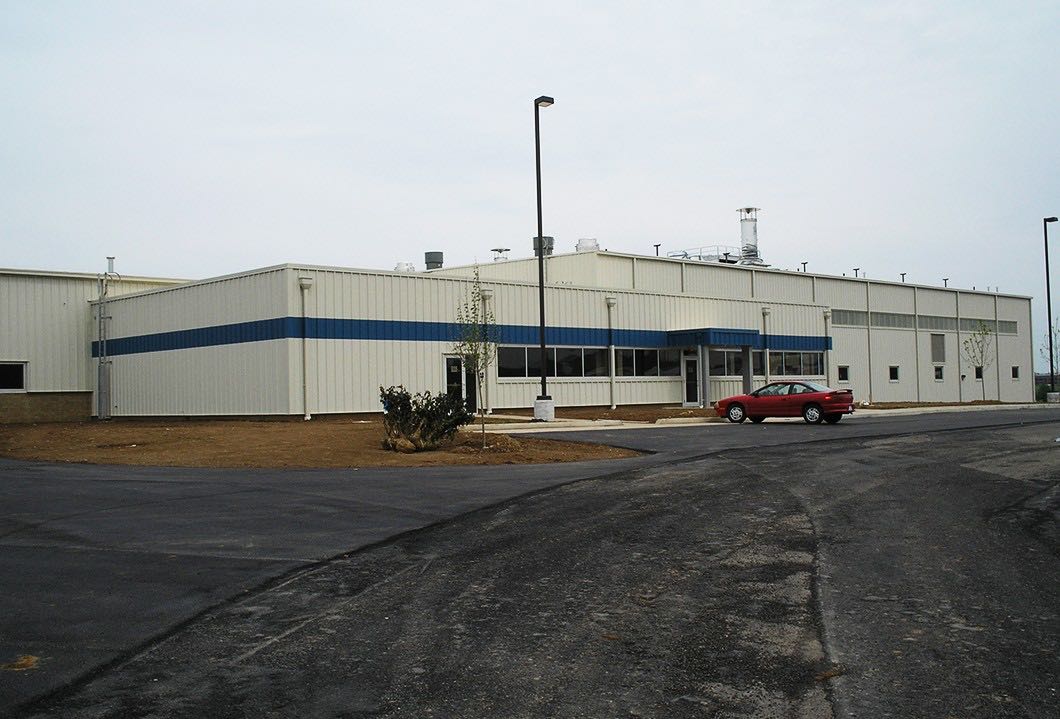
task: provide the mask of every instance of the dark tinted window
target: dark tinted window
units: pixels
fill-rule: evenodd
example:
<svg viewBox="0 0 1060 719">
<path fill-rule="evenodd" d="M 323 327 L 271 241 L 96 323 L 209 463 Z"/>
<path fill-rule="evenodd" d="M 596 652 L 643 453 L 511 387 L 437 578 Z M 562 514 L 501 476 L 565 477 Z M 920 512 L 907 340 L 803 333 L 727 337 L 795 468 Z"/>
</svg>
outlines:
<svg viewBox="0 0 1060 719">
<path fill-rule="evenodd" d="M 983 367 L 978 365 L 975 369 L 975 379 L 979 380 L 983 379 Z"/>
<path fill-rule="evenodd" d="M 580 348 L 556 348 L 556 358 L 557 372 L 559 377 L 581 377 L 583 373 L 582 370 L 582 352 Z"/>
<path fill-rule="evenodd" d="M 658 350 L 634 349 L 635 359 L 635 370 L 637 376 L 657 376 L 659 372 L 658 359 Z"/>
<path fill-rule="evenodd" d="M 889 366 L 889 381 L 899 381 L 899 366 Z"/>
<path fill-rule="evenodd" d="M 1020 370 L 1019 366 L 1011 366 L 1011 373 L 1012 379 L 1019 379 L 1020 374 Z"/>
<path fill-rule="evenodd" d="M 6 363 L 0 365 L 0 389 L 7 390 L 25 390 L 25 365 L 22 363 Z"/>
<path fill-rule="evenodd" d="M 584 351 L 584 372 L 586 377 L 601 376 L 609 376 L 608 357 L 608 350 L 603 348 L 586 348 Z"/>
<path fill-rule="evenodd" d="M 681 376 L 681 371 L 680 361 L 681 359 L 681 350 L 659 350 L 659 374 L 663 376 Z"/>
<path fill-rule="evenodd" d="M 712 376 L 722 376 L 726 374 L 726 352 L 718 350 L 711 350 L 709 353 L 709 374 Z"/>
<path fill-rule="evenodd" d="M 838 366 L 838 381 L 845 382 L 849 381 L 849 366 Z"/>
<path fill-rule="evenodd" d="M 497 359 L 498 365 L 498 377 L 525 377 L 527 373 L 526 350 L 524 347 L 499 347 Z"/>
<path fill-rule="evenodd" d="M 535 377 L 540 377 L 541 372 L 540 355 L 540 347 L 531 347 L 527 349 L 527 356 L 528 376 Z M 555 353 L 554 348 L 546 348 L 547 376 L 556 376 Z"/>
<path fill-rule="evenodd" d="M 617 376 L 634 376 L 634 349 L 616 349 L 615 353 L 616 359 Z"/>
</svg>

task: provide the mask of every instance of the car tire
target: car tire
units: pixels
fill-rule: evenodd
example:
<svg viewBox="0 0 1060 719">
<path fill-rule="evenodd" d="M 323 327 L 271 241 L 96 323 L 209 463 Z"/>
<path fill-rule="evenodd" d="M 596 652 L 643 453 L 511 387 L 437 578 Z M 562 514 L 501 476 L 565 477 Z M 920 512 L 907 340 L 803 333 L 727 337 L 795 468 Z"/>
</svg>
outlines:
<svg viewBox="0 0 1060 719">
<path fill-rule="evenodd" d="M 842 414 L 836 413 L 832 414 L 826 414 L 824 417 L 824 421 L 829 424 L 837 424 L 842 418 Z"/>
<path fill-rule="evenodd" d="M 753 417 L 749 417 L 750 421 L 753 423 L 757 424 L 763 422 L 765 418 L 760 416 L 757 416 Z"/>
<path fill-rule="evenodd" d="M 803 409 L 802 415 L 806 423 L 815 424 L 820 424 L 824 416 L 821 407 L 816 404 L 808 404 Z"/>
<path fill-rule="evenodd" d="M 734 403 L 727 408 L 726 416 L 729 421 L 733 423 L 742 423 L 746 418 L 745 408 L 740 404 Z"/>
</svg>

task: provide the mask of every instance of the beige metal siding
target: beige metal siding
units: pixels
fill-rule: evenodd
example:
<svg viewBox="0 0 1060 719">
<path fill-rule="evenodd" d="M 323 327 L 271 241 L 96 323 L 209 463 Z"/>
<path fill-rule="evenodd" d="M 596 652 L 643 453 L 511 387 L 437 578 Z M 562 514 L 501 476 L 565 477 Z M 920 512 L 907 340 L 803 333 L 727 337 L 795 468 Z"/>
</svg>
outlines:
<svg viewBox="0 0 1060 719">
<path fill-rule="evenodd" d="M 27 362 L 26 380 L 28 392 L 90 391 L 94 364 L 90 357 L 90 344 L 96 337 L 96 327 L 91 315 L 89 302 L 99 296 L 96 277 L 65 274 L 17 272 L 0 272 L 0 361 Z M 171 284 L 168 280 L 135 279 L 111 282 L 109 293 L 113 296 Z"/>
<path fill-rule="evenodd" d="M 287 390 L 288 340 L 270 341 L 114 356 L 112 362 L 112 415 L 117 416 L 152 416 L 165 415 L 186 416 L 286 414 L 299 408 L 291 408 Z"/>
<path fill-rule="evenodd" d="M 910 287 L 874 283 L 870 283 L 870 300 L 872 312 L 889 312 L 910 314 L 914 313 L 914 289 Z"/>
<path fill-rule="evenodd" d="M 872 364 L 872 402 L 891 402 L 915 400 L 916 396 L 917 371 L 916 360 L 916 333 L 911 330 L 887 329 L 873 329 L 871 338 Z M 899 379 L 896 383 L 889 380 L 889 371 L 891 366 L 899 366 Z"/>
<path fill-rule="evenodd" d="M 725 266 L 690 262 L 685 264 L 685 294 L 701 296 L 740 299 L 751 299 L 751 271 Z"/>
<path fill-rule="evenodd" d="M 656 292 L 668 294 L 680 294 L 682 290 L 681 264 L 670 261 L 638 258 L 634 261 L 636 265 L 636 289 L 645 292 Z"/>
<path fill-rule="evenodd" d="M 818 277 L 816 280 L 817 290 L 816 302 L 834 308 L 857 310 L 866 310 L 866 298 L 865 281 L 849 280 Z"/>
<path fill-rule="evenodd" d="M 801 273 L 785 273 L 762 271 L 756 271 L 754 281 L 755 297 L 759 299 L 768 299 L 777 301 L 813 303 L 813 282 L 812 278 Z"/>
<path fill-rule="evenodd" d="M 956 317 L 956 292 L 951 290 L 918 288 L 917 293 L 918 311 L 919 315 L 926 315 L 950 317 Z"/>
</svg>

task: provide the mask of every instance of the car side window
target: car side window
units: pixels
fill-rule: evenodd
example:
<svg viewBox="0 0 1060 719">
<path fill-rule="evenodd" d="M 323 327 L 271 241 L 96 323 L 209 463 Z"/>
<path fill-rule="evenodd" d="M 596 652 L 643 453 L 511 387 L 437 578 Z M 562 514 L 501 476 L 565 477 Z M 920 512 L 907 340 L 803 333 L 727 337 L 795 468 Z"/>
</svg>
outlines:
<svg viewBox="0 0 1060 719">
<path fill-rule="evenodd" d="M 792 384 L 791 387 L 790 394 L 799 394 L 806 393 L 812 391 L 804 385 L 798 384 Z"/>
<path fill-rule="evenodd" d="M 789 394 L 790 385 L 785 384 L 777 386 L 777 391 L 774 393 L 780 396 Z"/>
</svg>

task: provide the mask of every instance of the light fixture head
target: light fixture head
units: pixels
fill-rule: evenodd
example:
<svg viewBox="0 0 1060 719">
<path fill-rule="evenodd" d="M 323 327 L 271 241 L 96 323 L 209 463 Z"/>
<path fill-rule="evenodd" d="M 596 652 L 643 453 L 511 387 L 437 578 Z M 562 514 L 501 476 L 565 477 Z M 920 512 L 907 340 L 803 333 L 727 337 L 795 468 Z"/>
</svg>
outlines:
<svg viewBox="0 0 1060 719">
<path fill-rule="evenodd" d="M 555 101 L 552 97 L 545 96 L 541 96 L 536 98 L 534 102 L 537 107 L 547 107 L 553 105 Z"/>
<path fill-rule="evenodd" d="M 1048 223 L 1055 222 L 1056 222 L 1058 218 L 1054 216 L 1055 217 L 1050 217 L 1044 218 L 1044 221 Z"/>
</svg>

